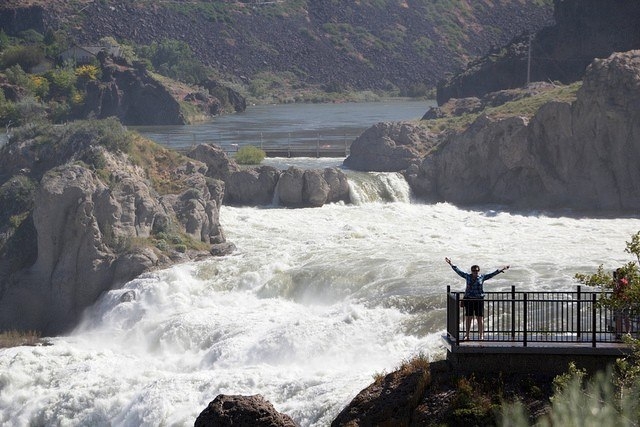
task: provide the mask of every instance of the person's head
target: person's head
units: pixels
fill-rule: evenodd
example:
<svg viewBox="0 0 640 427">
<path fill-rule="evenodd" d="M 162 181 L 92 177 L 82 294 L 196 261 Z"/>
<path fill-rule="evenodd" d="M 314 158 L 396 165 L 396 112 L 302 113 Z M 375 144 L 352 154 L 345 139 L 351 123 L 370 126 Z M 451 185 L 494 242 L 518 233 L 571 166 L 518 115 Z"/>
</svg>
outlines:
<svg viewBox="0 0 640 427">
<path fill-rule="evenodd" d="M 472 265 L 471 267 L 471 271 L 472 275 L 478 275 L 480 270 L 479 266 L 477 265 Z"/>
</svg>

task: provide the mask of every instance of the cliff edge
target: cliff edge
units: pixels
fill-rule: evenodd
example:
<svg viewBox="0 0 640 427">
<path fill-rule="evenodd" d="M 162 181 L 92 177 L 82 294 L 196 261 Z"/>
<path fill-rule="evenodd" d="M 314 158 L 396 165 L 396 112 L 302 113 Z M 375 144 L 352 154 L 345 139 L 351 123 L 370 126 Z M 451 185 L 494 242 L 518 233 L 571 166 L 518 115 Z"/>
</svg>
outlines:
<svg viewBox="0 0 640 427">
<path fill-rule="evenodd" d="M 62 126 L 47 125 L 24 127 L 15 131 L 9 142 L 0 148 L 0 309 L 0 329 L 37 330 L 46 335 L 61 333 L 74 324 L 84 309 L 95 301 L 102 292 L 132 279 L 145 271 L 214 253 L 226 253 L 234 248 L 226 240 L 219 222 L 219 211 L 224 193 L 224 183 L 206 176 L 207 165 L 160 147 L 134 134 L 127 132 L 116 119 L 76 122 Z"/>
<path fill-rule="evenodd" d="M 423 159 L 420 166 L 407 174 L 408 180 L 417 193 L 424 197 L 466 205 L 496 203 L 519 208 L 570 208 L 585 211 L 637 211 L 640 207 L 640 171 L 637 167 L 640 161 L 637 140 L 640 130 L 640 50 L 612 54 L 608 59 L 595 59 L 588 68 L 582 86 L 577 92 L 575 102 L 551 101 L 542 105 L 531 118 L 516 116 L 501 118 L 491 118 L 483 114 L 463 132 L 447 134 L 438 150 Z"/>
</svg>

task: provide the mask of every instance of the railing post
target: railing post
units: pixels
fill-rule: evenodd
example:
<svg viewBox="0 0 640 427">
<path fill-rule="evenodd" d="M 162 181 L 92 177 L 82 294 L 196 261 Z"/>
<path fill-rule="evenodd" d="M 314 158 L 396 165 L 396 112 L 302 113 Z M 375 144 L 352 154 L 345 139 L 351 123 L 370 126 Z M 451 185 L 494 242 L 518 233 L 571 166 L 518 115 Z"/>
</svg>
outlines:
<svg viewBox="0 0 640 427">
<path fill-rule="evenodd" d="M 460 294 L 456 292 L 455 307 L 455 321 L 456 319 L 455 325 L 456 341 L 456 345 L 459 345 L 460 341 L 460 314 L 459 310 L 460 300 Z"/>
<path fill-rule="evenodd" d="M 596 348 L 596 327 L 597 323 L 596 308 L 596 296 L 595 292 L 593 293 L 592 294 L 592 347 Z"/>
<path fill-rule="evenodd" d="M 511 336 L 512 340 L 515 340 L 515 327 L 516 323 L 515 320 L 516 312 L 515 291 L 515 285 L 512 285 L 511 288 L 512 299 L 511 304 Z"/>
<path fill-rule="evenodd" d="M 577 338 L 580 339 L 581 337 L 581 287 L 579 284 L 577 287 L 577 326 L 576 324 L 577 332 Z"/>
<path fill-rule="evenodd" d="M 526 347 L 527 345 L 527 294 L 526 291 L 523 295 L 523 320 L 524 324 L 523 329 L 523 346 Z"/>
</svg>

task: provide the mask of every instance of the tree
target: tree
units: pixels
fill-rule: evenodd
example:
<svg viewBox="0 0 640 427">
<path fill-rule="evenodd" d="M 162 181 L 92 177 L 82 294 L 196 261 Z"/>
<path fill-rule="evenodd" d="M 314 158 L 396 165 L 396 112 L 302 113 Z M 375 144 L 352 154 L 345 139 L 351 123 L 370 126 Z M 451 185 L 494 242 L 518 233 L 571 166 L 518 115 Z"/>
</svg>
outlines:
<svg viewBox="0 0 640 427">
<path fill-rule="evenodd" d="M 628 285 L 623 295 L 618 295 L 615 293 L 607 293 L 603 296 L 602 303 L 606 306 L 613 308 L 619 308 L 620 304 L 630 305 L 637 315 L 640 307 L 640 231 L 632 236 L 631 242 L 626 242 L 625 252 L 634 256 L 635 260 L 629 262 L 614 270 L 627 279 Z M 595 273 L 591 274 L 585 274 L 579 273 L 574 276 L 579 282 L 589 286 L 598 287 L 605 291 L 613 291 L 616 285 L 612 272 L 605 271 L 601 264 Z"/>
<path fill-rule="evenodd" d="M 631 317 L 640 315 L 640 231 L 632 236 L 631 241 L 626 242 L 625 252 L 634 256 L 635 260 L 630 261 L 616 269 L 617 275 L 626 278 L 628 283 L 622 292 L 611 292 L 616 290 L 616 281 L 612 272 L 605 271 L 601 264 L 595 273 L 589 274 L 578 273 L 574 276 L 579 282 L 589 286 L 599 287 L 605 293 L 601 299 L 601 304 L 614 310 L 619 310 L 623 307 L 629 309 Z M 640 382 L 640 339 L 627 335 L 623 340 L 633 348 L 631 356 L 617 361 L 617 368 L 616 377 L 620 387 L 624 389 L 635 383 Z"/>
</svg>

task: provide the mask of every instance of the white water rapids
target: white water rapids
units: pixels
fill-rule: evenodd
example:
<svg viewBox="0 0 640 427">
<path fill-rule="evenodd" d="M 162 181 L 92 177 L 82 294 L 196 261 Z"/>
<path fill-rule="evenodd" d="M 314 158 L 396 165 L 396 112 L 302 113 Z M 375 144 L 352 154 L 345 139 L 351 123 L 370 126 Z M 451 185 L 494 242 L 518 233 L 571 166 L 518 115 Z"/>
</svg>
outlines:
<svg viewBox="0 0 640 427">
<path fill-rule="evenodd" d="M 235 243 L 238 250 L 230 256 L 177 266 L 136 278 L 122 289 L 111 291 L 89 310 L 82 325 L 70 335 L 53 339 L 51 346 L 0 349 L 0 424 L 22 426 L 191 426 L 200 412 L 219 394 L 260 394 L 303 426 L 326 426 L 360 390 L 372 383 L 374 375 L 395 370 L 403 361 L 421 352 L 432 359 L 445 356 L 440 337 L 445 327 L 445 288 L 462 289 L 461 280 L 443 260 L 446 255 L 464 269 L 477 262 L 485 271 L 508 263 L 513 268 L 484 285 L 488 291 L 507 288 L 549 290 L 575 288 L 575 272 L 592 272 L 601 264 L 610 269 L 630 260 L 624 245 L 640 227 L 639 218 L 576 218 L 538 213 L 516 214 L 491 209 L 465 210 L 446 204 L 412 204 L 406 184 L 395 174 L 353 175 L 355 205 L 335 204 L 313 209 L 247 208 L 221 207 L 221 221 L 228 240 Z M 135 300 L 121 303 L 120 297 L 125 291 L 135 291 Z"/>
</svg>

